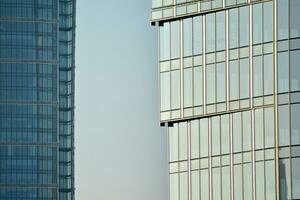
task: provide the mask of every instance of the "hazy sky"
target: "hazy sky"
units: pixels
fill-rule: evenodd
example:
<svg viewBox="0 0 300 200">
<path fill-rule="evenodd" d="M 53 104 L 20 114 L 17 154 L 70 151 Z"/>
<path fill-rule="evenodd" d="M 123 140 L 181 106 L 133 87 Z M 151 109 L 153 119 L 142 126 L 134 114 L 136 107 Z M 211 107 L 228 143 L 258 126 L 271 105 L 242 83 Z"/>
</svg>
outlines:
<svg viewBox="0 0 300 200">
<path fill-rule="evenodd" d="M 150 14 L 151 0 L 77 0 L 76 74 L 76 163 L 76 199 L 81 200 L 167 200 L 166 136 L 163 129 L 159 128 L 158 107 L 158 75 L 156 63 L 157 55 L 156 51 L 157 35 L 156 28 L 150 26 L 149 19 Z"/>
</svg>

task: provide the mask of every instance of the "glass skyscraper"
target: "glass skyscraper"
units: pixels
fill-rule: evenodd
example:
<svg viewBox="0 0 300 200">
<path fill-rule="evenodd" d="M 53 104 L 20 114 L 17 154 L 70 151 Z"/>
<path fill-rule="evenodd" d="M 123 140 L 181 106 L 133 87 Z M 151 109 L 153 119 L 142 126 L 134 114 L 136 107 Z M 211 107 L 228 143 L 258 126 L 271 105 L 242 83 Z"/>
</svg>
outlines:
<svg viewBox="0 0 300 200">
<path fill-rule="evenodd" d="M 75 0 L 0 0 L 0 200 L 74 200 L 74 91 L 75 9 Z"/>
<path fill-rule="evenodd" d="M 169 200 L 300 200 L 300 0 L 153 0 L 151 23 L 158 26 L 159 38 L 160 104 L 161 125 L 168 125 L 169 176 Z"/>
</svg>

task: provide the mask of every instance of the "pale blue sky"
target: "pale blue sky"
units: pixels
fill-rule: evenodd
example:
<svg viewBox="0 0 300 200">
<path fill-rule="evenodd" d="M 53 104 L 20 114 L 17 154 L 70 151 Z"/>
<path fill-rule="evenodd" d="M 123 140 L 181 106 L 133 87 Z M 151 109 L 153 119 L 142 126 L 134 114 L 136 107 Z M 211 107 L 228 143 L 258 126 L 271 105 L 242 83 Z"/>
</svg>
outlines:
<svg viewBox="0 0 300 200">
<path fill-rule="evenodd" d="M 167 200 L 166 133 L 159 127 L 158 108 L 158 75 L 156 63 L 157 55 L 157 33 L 156 28 L 150 26 L 149 20 L 151 0 L 77 0 L 76 74 L 76 186 L 76 199 L 81 200 Z"/>
</svg>

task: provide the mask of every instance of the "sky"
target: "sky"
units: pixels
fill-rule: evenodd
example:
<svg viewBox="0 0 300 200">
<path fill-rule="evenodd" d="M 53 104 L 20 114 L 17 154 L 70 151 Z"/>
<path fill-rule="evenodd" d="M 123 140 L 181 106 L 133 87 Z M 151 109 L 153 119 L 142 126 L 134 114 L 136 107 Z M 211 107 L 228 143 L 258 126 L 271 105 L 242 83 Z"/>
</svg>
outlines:
<svg viewBox="0 0 300 200">
<path fill-rule="evenodd" d="M 157 27 L 151 27 L 149 20 L 151 0 L 77 0 L 76 58 L 75 139 L 75 173 L 76 199 L 83 200 L 167 200 L 167 173 L 166 130 L 159 126 L 157 47 Z"/>
</svg>

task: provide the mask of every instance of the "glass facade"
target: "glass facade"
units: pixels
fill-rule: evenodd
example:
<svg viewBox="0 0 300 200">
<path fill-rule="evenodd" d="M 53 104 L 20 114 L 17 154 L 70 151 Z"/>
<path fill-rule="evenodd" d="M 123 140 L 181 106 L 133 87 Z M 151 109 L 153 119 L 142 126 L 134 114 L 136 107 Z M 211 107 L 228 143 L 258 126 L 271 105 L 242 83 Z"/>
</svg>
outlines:
<svg viewBox="0 0 300 200">
<path fill-rule="evenodd" d="M 168 124 L 169 174 L 170 182 L 169 187 L 170 200 L 218 200 L 222 199 L 247 200 L 294 200 L 299 199 L 300 178 L 299 174 L 300 164 L 300 127 L 298 121 L 300 114 L 300 4 L 300 0 L 266 0 L 182 1 L 172 1 L 165 4 L 165 1 L 153 0 L 152 23 L 158 22 L 159 37 L 160 103 L 161 124 Z M 164 16 L 168 9 L 172 9 L 172 15 Z M 161 16 L 153 17 L 156 12 L 162 12 Z M 196 7 L 194 11 L 190 8 L 194 3 Z"/>
<path fill-rule="evenodd" d="M 74 46 L 75 0 L 63 0 L 59 1 L 47 0 L 0 0 L 0 7 L 0 141 L 0 199 L 7 200 L 21 199 L 26 200 L 70 200 L 74 199 L 74 145 L 73 141 L 74 76 Z"/>
</svg>

